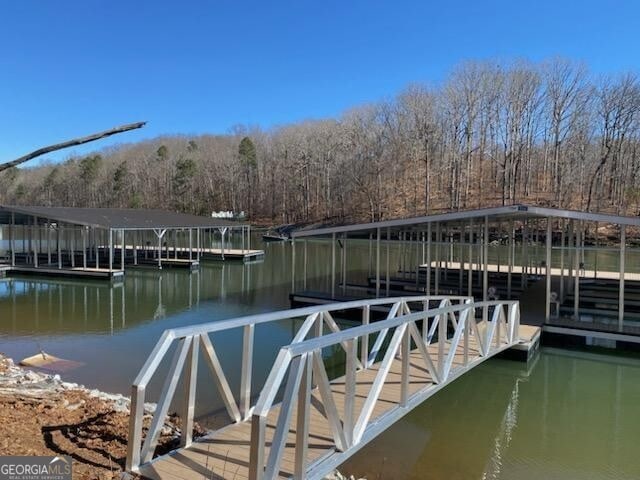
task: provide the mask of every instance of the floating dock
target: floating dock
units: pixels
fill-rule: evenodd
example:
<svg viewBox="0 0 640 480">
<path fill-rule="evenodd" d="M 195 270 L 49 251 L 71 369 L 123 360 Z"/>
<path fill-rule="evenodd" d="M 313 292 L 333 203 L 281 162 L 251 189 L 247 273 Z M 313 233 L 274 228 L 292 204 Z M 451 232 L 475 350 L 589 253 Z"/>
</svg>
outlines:
<svg viewBox="0 0 640 480">
<path fill-rule="evenodd" d="M 101 268 L 84 268 L 80 267 L 68 268 L 63 268 L 59 269 L 54 267 L 32 267 L 19 265 L 17 266 L 0 266 L 0 276 L 4 276 L 14 274 L 23 275 L 70 277 L 104 280 L 108 280 L 117 282 L 123 280 L 125 271 L 116 269 L 112 270 Z"/>
<path fill-rule="evenodd" d="M 16 273 L 113 279 L 121 277 L 125 269 L 131 266 L 152 266 L 197 270 L 202 260 L 237 260 L 250 261 L 263 257 L 264 251 L 251 248 L 250 225 L 228 220 L 167 211 L 131 209 L 6 206 L 0 206 L 0 229 L 7 234 L 7 247 L 0 253 L 9 268 L 3 268 L 1 274 Z M 204 248 L 218 243 L 221 248 Z M 226 248 L 234 245 L 242 248 Z"/>
</svg>

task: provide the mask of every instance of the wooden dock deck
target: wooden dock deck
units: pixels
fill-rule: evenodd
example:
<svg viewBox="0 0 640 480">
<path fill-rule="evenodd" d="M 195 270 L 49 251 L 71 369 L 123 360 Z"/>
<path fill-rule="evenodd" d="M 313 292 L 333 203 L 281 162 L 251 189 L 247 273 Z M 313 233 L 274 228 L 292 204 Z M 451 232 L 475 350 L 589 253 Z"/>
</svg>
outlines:
<svg viewBox="0 0 640 480">
<path fill-rule="evenodd" d="M 193 478 L 237 479 L 241 480 L 249 478 L 249 464 L 251 432 L 251 422 L 242 422 L 227 427 L 194 443 L 188 448 L 161 459 L 144 468 L 140 472 L 143 477 L 156 480 L 173 480 Z M 311 463 L 333 450 L 333 435 L 324 413 L 317 408 L 312 407 L 309 428 L 310 443 L 307 460 Z M 395 407 L 400 400 L 401 359 L 395 359 L 372 416 L 379 417 Z M 439 390 L 431 377 L 425 370 L 418 351 L 411 352 L 409 383 L 409 393 L 413 394 L 429 386 L 435 387 L 433 393 Z M 359 371 L 356 375 L 356 412 L 360 412 L 374 380 L 379 371 L 380 362 L 367 369 Z M 280 474 L 277 478 L 291 478 L 294 473 L 296 434 L 295 428 L 291 428 L 288 433 Z M 345 378 L 341 377 L 331 382 L 331 389 L 340 417 L 344 419 L 345 389 Z M 272 408 L 267 419 L 266 457 L 270 447 L 280 411 L 280 403 Z M 317 387 L 312 393 L 311 405 L 323 405 Z M 463 361 L 461 346 L 454 360 L 454 366 L 461 366 Z M 432 355 L 436 355 L 438 347 L 436 343 L 430 347 Z M 477 345 L 472 342 L 471 351 L 478 357 Z M 297 413 L 297 408 L 293 409 L 293 419 Z"/>
<path fill-rule="evenodd" d="M 138 259 L 137 264 L 131 265 L 132 264 L 127 265 L 127 268 L 138 268 L 136 267 L 145 268 L 172 268 L 187 269 L 192 271 L 199 269 L 201 263 L 197 260 L 193 260 L 178 258 L 179 259 L 171 258 L 160 258 L 160 266 L 157 259 Z"/>
<path fill-rule="evenodd" d="M 193 260 L 197 258 L 199 253 L 200 260 L 239 260 L 250 261 L 262 258 L 265 254 L 264 250 L 255 249 L 215 248 L 198 248 L 194 247 L 191 249 L 184 247 L 163 246 L 161 255 L 163 259 L 171 260 L 178 259 L 189 259 Z M 157 254 L 158 248 L 150 245 L 148 246 L 141 246 L 136 248 L 138 263 L 142 259 L 145 253 L 150 254 Z M 134 249 L 133 245 L 125 245 L 125 252 L 128 258 L 132 258 L 134 253 Z M 117 245 L 113 247 L 116 253 L 122 252 L 122 245 Z M 157 256 L 147 257 L 147 261 L 153 258 L 157 261 Z M 107 246 L 100 246 L 100 250 L 106 250 Z"/>
<path fill-rule="evenodd" d="M 580 277 L 617 280 L 621 278 L 620 272 L 597 270 L 599 271 L 580 269 Z M 508 266 L 504 264 L 500 265 L 496 264 L 487 264 L 487 272 L 508 274 Z M 569 264 L 564 269 L 553 267 L 551 269 L 551 276 L 569 275 Z M 640 273 L 624 272 L 624 280 L 636 281 L 640 280 Z M 449 270 L 459 270 L 461 266 L 460 262 L 442 262 L 441 269 L 447 264 Z M 521 274 L 525 273 L 525 268 L 517 265 L 513 265 L 511 270 L 513 274 Z M 476 263 L 472 263 L 472 271 L 482 271 L 482 265 L 479 269 Z M 545 267 L 537 267 L 539 276 L 546 273 Z M 463 270 L 469 270 L 469 262 L 462 262 L 462 266 Z M 527 273 L 530 275 L 536 275 L 535 267 L 532 267 Z M 419 269 L 426 269 L 429 264 L 421 264 Z M 430 265 L 433 270 L 436 266 L 437 262 L 433 261 Z"/>
<path fill-rule="evenodd" d="M 406 355 L 399 356 L 400 348 L 410 348 L 411 340 L 420 338 L 415 322 L 420 314 L 412 314 L 403 299 L 392 311 L 409 316 L 393 318 L 392 312 L 386 320 L 334 333 L 333 338 L 323 337 L 291 344 L 293 358 L 306 361 L 307 368 L 292 361 L 282 403 L 271 403 L 267 400 L 258 400 L 252 417 L 224 427 L 178 450 L 141 465 L 138 471 L 145 479 L 172 480 L 193 478 L 242 479 L 302 478 L 319 479 L 359 450 L 393 423 L 459 377 L 484 361 L 509 349 L 522 341 L 527 342 L 539 337 L 539 327 L 523 327 L 519 337 L 509 333 L 518 320 L 517 302 L 477 304 L 479 309 L 485 305 L 510 305 L 508 313 L 496 306 L 491 321 L 474 321 L 466 314 L 453 322 L 456 332 L 452 338 L 447 336 L 448 312 L 456 313 L 477 308 L 468 304 L 445 308 L 435 324 L 440 342 L 427 340 Z M 368 332 L 386 332 L 395 322 L 398 326 L 380 362 L 374 354 L 357 369 L 356 349 L 347 354 L 346 374 L 329 382 L 319 353 L 324 342 L 328 345 L 339 345 Z M 269 459 L 266 472 L 256 477 L 254 461 L 256 438 L 261 438 L 257 445 L 264 445 L 264 459 Z M 277 391 L 279 383 L 273 384 L 268 379 L 260 398 L 270 391 Z M 311 315 L 300 331 L 325 318 Z M 264 431 L 256 437 L 256 418 L 264 418 Z M 348 448 L 337 448 L 336 436 L 343 434 Z M 269 378 L 284 378 L 280 374 L 272 375 L 282 369 L 277 360 Z M 208 342 L 200 332 L 200 342 L 204 342 L 205 351 L 214 351 Z M 467 321 L 476 334 L 462 334 Z M 183 335 L 176 331 L 170 338 L 180 339 Z M 335 311 L 340 307 L 335 304 L 327 308 Z M 304 334 L 298 333 L 295 338 L 304 339 Z M 271 466 L 272 452 L 277 460 Z M 376 340 L 373 351 L 381 347 Z M 149 378 L 143 368 L 142 377 Z M 313 374 L 300 372 L 312 370 Z M 235 327 L 241 323 L 229 323 Z"/>
<path fill-rule="evenodd" d="M 102 268 L 64 267 L 60 269 L 53 266 L 48 267 L 44 266 L 35 267 L 19 265 L 14 266 L 8 265 L 1 265 L 0 271 L 6 275 L 13 274 L 30 275 L 73 277 L 97 279 L 106 279 L 114 281 L 120 281 L 124 279 L 124 270 L 116 269 L 111 270 Z"/>
</svg>

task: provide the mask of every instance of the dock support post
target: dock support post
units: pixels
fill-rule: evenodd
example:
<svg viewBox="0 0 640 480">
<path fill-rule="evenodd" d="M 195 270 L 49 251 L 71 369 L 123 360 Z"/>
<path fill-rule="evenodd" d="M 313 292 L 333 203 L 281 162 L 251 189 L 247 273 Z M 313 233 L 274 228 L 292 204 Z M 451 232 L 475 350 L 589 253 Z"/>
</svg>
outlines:
<svg viewBox="0 0 640 480">
<path fill-rule="evenodd" d="M 387 242 L 386 249 L 386 296 L 389 297 L 390 293 L 390 235 L 391 235 L 389 227 L 387 227 L 386 236 L 386 244 Z"/>
<path fill-rule="evenodd" d="M 62 264 L 61 245 L 61 234 L 60 230 L 61 226 L 59 222 L 57 222 L 56 228 L 57 260 L 58 265 L 58 269 L 62 269 Z"/>
<path fill-rule="evenodd" d="M 509 299 L 512 300 L 512 280 L 513 268 L 515 253 L 515 225 L 513 220 L 509 220 L 509 233 L 508 256 L 508 264 L 507 287 L 507 294 Z"/>
<path fill-rule="evenodd" d="M 124 271 L 125 263 L 125 256 L 126 250 L 125 243 L 125 230 L 121 228 L 121 256 L 120 269 Z"/>
<path fill-rule="evenodd" d="M 598 261 L 598 251 L 599 247 L 598 234 L 599 227 L 598 229 L 598 222 L 595 222 L 595 229 L 594 236 L 595 240 L 594 245 L 595 243 L 594 256 L 594 279 L 597 279 Z"/>
<path fill-rule="evenodd" d="M 482 294 L 483 301 L 487 301 L 488 297 L 488 255 L 489 233 L 489 227 L 488 216 L 484 216 L 484 221 L 483 246 L 483 296 Z M 488 307 L 483 307 L 483 320 L 486 321 L 488 320 Z"/>
<path fill-rule="evenodd" d="M 335 299 L 335 291 L 336 271 L 336 267 L 335 263 L 336 259 L 336 235 L 334 232 L 332 235 L 332 241 L 331 264 L 331 292 L 332 300 Z"/>
<path fill-rule="evenodd" d="M 71 267 L 75 269 L 75 231 L 76 233 L 75 227 L 71 227 L 69 239 L 69 245 L 70 257 Z"/>
<path fill-rule="evenodd" d="M 226 259 L 225 258 L 225 235 L 227 231 L 227 227 L 217 229 L 220 231 L 221 235 L 221 252 L 222 260 Z"/>
<path fill-rule="evenodd" d="M 624 325 L 624 313 L 625 305 L 624 301 L 625 291 L 625 265 L 626 243 L 626 225 L 620 225 L 620 263 L 619 267 L 620 275 L 619 301 L 618 320 L 618 331 L 622 333 Z"/>
<path fill-rule="evenodd" d="M 189 247 L 188 249 L 189 253 L 189 260 L 191 261 L 193 257 L 192 244 L 192 230 L 190 227 L 189 232 L 189 239 L 188 237 Z"/>
<path fill-rule="evenodd" d="M 86 227 L 82 227 L 82 238 L 83 258 L 83 269 L 87 270 L 87 229 L 88 227 L 84 226 Z"/>
<path fill-rule="evenodd" d="M 303 242 L 303 290 L 307 291 L 306 290 L 307 288 L 307 270 L 308 256 L 308 252 L 307 239 L 304 239 Z"/>
<path fill-rule="evenodd" d="M 573 292 L 573 280 L 574 248 L 574 221 L 569 219 L 568 236 L 567 242 L 568 252 L 568 278 L 569 280 L 568 289 L 570 293 Z"/>
<path fill-rule="evenodd" d="M 178 236 L 177 230 L 173 230 L 173 239 L 174 255 L 174 259 L 177 260 L 178 258 L 178 243 L 177 234 Z"/>
<path fill-rule="evenodd" d="M 33 263 L 35 268 L 38 268 L 38 248 L 37 243 L 35 240 L 35 233 L 37 229 L 37 216 L 34 216 L 32 232 L 33 232 L 31 236 L 34 237 L 33 246 L 32 244 L 33 248 L 34 261 Z"/>
<path fill-rule="evenodd" d="M 342 258 L 342 287 L 343 295 L 346 295 L 347 268 L 347 235 L 345 232 L 343 235 Z"/>
<path fill-rule="evenodd" d="M 95 263 L 96 269 L 99 269 L 99 253 L 98 238 L 98 234 L 97 230 L 94 229 L 94 233 L 95 253 Z"/>
<path fill-rule="evenodd" d="M 295 293 L 295 281 L 296 261 L 296 248 L 295 250 L 296 242 L 294 237 L 291 242 L 292 246 L 291 265 L 291 293 Z"/>
<path fill-rule="evenodd" d="M 11 213 L 10 237 L 11 260 L 11 265 L 15 267 L 15 213 Z"/>
<path fill-rule="evenodd" d="M 458 267 L 459 272 L 458 273 L 459 277 L 458 292 L 459 296 L 463 294 L 464 285 L 463 283 L 464 279 L 463 279 L 465 267 L 464 264 L 464 255 L 463 251 L 464 235 L 465 228 L 463 224 L 460 224 L 460 229 L 458 245 Z"/>
<path fill-rule="evenodd" d="M 134 265 L 138 265 L 137 247 L 138 245 L 138 231 L 134 231 L 133 240 L 133 255 Z"/>
<path fill-rule="evenodd" d="M 526 219 L 523 222 L 521 233 L 522 242 L 521 247 L 521 262 L 522 266 L 521 275 L 521 288 L 524 289 L 526 285 L 527 276 L 528 268 L 528 260 L 527 251 L 528 247 L 527 243 L 528 239 L 528 223 Z"/>
<path fill-rule="evenodd" d="M 427 242 L 426 263 L 427 267 L 426 272 L 426 294 L 429 295 L 431 294 L 431 275 L 432 267 L 431 269 L 432 258 L 431 254 L 432 238 L 432 225 L 430 221 L 427 225 Z"/>
<path fill-rule="evenodd" d="M 416 229 L 415 236 L 415 242 L 416 246 L 414 263 L 415 267 L 416 285 L 416 290 L 419 291 L 420 289 L 420 266 L 424 261 L 424 233 Z M 422 253 L 420 256 L 420 249 L 422 249 Z"/>
<path fill-rule="evenodd" d="M 47 262 L 49 267 L 50 267 L 52 262 L 51 241 L 52 243 L 51 234 L 51 223 L 49 219 L 47 219 Z"/>
<path fill-rule="evenodd" d="M 111 272 L 113 269 L 113 230 L 109 228 L 109 237 L 108 241 L 109 255 L 109 271 Z"/>
<path fill-rule="evenodd" d="M 435 251 L 436 262 L 435 269 L 435 277 L 434 294 L 437 295 L 439 294 L 439 287 L 440 267 L 441 263 L 440 256 L 440 250 L 441 232 L 440 225 L 439 221 L 436 225 Z"/>
<path fill-rule="evenodd" d="M 165 229 L 163 230 L 155 229 L 153 230 L 157 237 L 158 241 L 158 268 L 162 270 L 162 239 L 164 236 L 167 230 Z"/>
<path fill-rule="evenodd" d="M 574 230 L 574 239 L 573 237 L 575 247 L 573 259 L 573 273 L 574 275 L 573 280 L 574 285 L 573 289 L 574 299 L 574 318 L 579 321 L 579 277 L 580 279 L 579 271 L 580 257 L 579 252 L 580 244 L 580 240 L 581 222 L 578 222 L 576 227 Z"/>
<path fill-rule="evenodd" d="M 247 250 L 251 250 L 251 242 L 250 229 L 250 225 L 247 225 Z"/>
<path fill-rule="evenodd" d="M 566 236 L 565 233 L 565 227 L 566 227 L 564 219 L 560 219 L 561 231 L 561 237 L 560 260 L 560 299 L 559 297 L 560 302 L 564 302 L 564 277 L 565 271 L 564 267 L 565 247 Z"/>
<path fill-rule="evenodd" d="M 381 229 L 377 227 L 376 232 L 376 298 L 380 298 L 380 263 L 381 233 Z"/>
<path fill-rule="evenodd" d="M 368 248 L 368 275 L 367 273 L 368 278 L 370 278 L 372 274 L 372 260 L 373 254 L 372 249 L 373 251 L 372 244 L 372 239 L 373 235 L 370 231 L 369 235 Z"/>
<path fill-rule="evenodd" d="M 552 236 L 552 221 L 551 217 L 547 217 L 546 240 L 546 257 L 545 261 L 546 265 L 546 282 L 545 305 L 545 322 L 548 323 L 550 319 L 550 312 L 551 290 L 551 258 Z"/>
<path fill-rule="evenodd" d="M 243 420 L 248 420 L 250 416 L 251 390 L 254 341 L 255 329 L 255 324 L 249 324 L 244 326 L 243 331 L 243 344 L 240 387 L 240 412 Z"/>
<path fill-rule="evenodd" d="M 468 296 L 473 296 L 473 251 L 474 237 L 473 230 L 474 226 L 473 223 L 473 219 L 469 219 L 468 252 L 468 276 L 467 280 L 468 292 Z"/>
<path fill-rule="evenodd" d="M 200 250 L 201 246 L 200 237 L 201 237 L 200 228 L 197 228 L 196 233 L 196 241 L 197 245 L 196 250 L 196 258 L 199 262 L 200 260 Z"/>
</svg>

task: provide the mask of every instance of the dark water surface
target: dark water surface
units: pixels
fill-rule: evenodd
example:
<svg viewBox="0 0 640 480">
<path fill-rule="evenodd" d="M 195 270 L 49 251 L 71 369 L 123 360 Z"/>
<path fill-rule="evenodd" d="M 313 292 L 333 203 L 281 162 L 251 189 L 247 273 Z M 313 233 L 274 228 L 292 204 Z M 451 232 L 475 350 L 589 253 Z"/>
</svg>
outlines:
<svg viewBox="0 0 640 480">
<path fill-rule="evenodd" d="M 533 366 L 504 360 L 489 360 L 437 394 L 352 458 L 342 469 L 346 472 L 371 479 L 640 479 L 640 361 L 631 358 L 550 350 L 544 350 Z M 179 270 L 129 270 L 123 285 L 27 277 L 0 280 L 0 351 L 17 360 L 44 350 L 59 357 L 83 363 L 80 367 L 62 373 L 64 379 L 108 391 L 129 393 L 131 382 L 165 329 L 289 307 L 291 257 L 288 244 L 268 244 L 264 262 L 252 264 L 232 263 L 204 263 L 200 272 L 191 273 Z M 289 342 L 294 326 L 290 321 L 257 327 L 254 384 L 256 391 L 263 380 L 279 347 Z M 241 330 L 212 336 L 234 392 L 238 392 L 241 346 Z M 308 244 L 307 289 L 329 288 L 331 249 L 325 243 Z M 218 411 L 221 403 L 203 367 L 199 371 L 198 402 L 200 415 Z M 347 279 L 353 281 L 368 275 L 369 250 L 366 243 L 350 243 L 349 264 L 354 266 Z M 148 400 L 154 402 L 162 377 L 151 386 Z M 301 286 L 302 249 L 298 247 L 298 286 Z M 602 257 L 598 263 L 614 268 L 616 259 Z M 397 265 L 397 253 L 392 249 L 392 269 Z"/>
</svg>

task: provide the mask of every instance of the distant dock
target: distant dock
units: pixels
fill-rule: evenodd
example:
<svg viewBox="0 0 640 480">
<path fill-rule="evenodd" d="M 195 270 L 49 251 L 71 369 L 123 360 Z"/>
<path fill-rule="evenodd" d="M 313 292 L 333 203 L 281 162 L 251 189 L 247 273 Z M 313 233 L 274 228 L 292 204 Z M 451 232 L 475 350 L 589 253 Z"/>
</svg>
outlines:
<svg viewBox="0 0 640 480">
<path fill-rule="evenodd" d="M 263 257 L 265 251 L 251 248 L 250 225 L 228 220 L 159 210 L 91 208 L 0 206 L 0 228 L 8 234 L 8 246 L 2 253 L 0 275 L 19 274 L 121 280 L 127 268 L 179 268 L 191 271 L 198 269 L 204 260 L 225 261 L 230 260 L 253 261 Z"/>
</svg>

